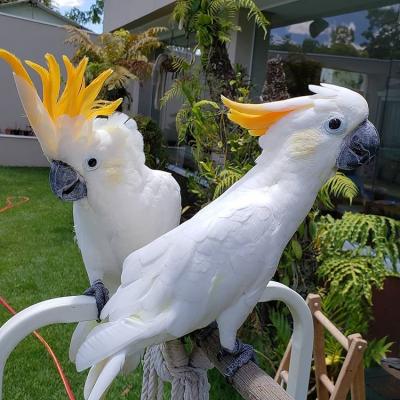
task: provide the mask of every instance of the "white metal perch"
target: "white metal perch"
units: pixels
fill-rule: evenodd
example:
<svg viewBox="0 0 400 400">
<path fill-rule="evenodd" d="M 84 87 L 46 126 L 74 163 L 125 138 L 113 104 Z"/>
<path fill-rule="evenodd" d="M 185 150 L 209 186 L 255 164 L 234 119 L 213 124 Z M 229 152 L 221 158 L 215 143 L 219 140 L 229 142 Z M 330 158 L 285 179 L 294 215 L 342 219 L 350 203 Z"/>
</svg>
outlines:
<svg viewBox="0 0 400 400">
<path fill-rule="evenodd" d="M 97 310 L 94 298 L 86 296 L 72 296 L 52 299 L 35 304 L 18 313 L 4 324 L 0 329 L 0 400 L 2 396 L 2 384 L 5 365 L 9 356 L 18 343 L 35 330 L 48 325 L 58 323 L 73 323 L 97 319 Z M 313 323 L 310 311 L 304 300 L 293 290 L 277 282 L 270 282 L 260 301 L 264 302 L 275 300 L 284 302 L 288 307 L 292 315 L 294 323 L 292 339 L 293 344 L 288 379 L 287 392 L 296 400 L 305 400 L 307 396 L 308 385 L 310 373 L 313 341 Z"/>
<path fill-rule="evenodd" d="M 21 311 L 6 322 L 0 329 L 0 400 L 2 399 L 2 383 L 6 361 L 13 350 L 23 339 L 35 330 L 45 326 L 57 323 L 70 323 L 94 320 L 97 318 L 97 309 L 94 297 L 82 296 L 71 296 L 69 297 L 64 297 L 47 300 L 33 305 Z"/>
<path fill-rule="evenodd" d="M 266 302 L 275 300 L 284 302 L 289 309 L 293 319 L 292 348 L 288 375 L 287 392 L 296 400 L 306 400 L 310 376 L 314 333 L 312 315 L 306 302 L 297 292 L 278 282 L 270 282 L 265 290 L 260 302 Z"/>
</svg>

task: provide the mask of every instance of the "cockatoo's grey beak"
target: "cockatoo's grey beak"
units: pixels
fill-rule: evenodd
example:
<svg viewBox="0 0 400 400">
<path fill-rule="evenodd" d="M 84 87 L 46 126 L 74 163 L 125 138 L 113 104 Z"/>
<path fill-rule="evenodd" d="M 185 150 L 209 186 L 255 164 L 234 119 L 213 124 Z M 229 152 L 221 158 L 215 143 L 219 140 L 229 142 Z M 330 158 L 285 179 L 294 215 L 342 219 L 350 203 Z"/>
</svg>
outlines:
<svg viewBox="0 0 400 400">
<path fill-rule="evenodd" d="M 362 165 L 367 164 L 375 155 L 379 146 L 379 136 L 375 127 L 370 121 L 366 120 L 355 129 L 353 133 L 347 136 L 343 143 L 342 148 L 336 162 L 337 168 L 345 170 L 350 170 Z"/>
<path fill-rule="evenodd" d="M 60 199 L 66 201 L 74 201 L 79 200 L 87 196 L 87 190 L 85 182 L 81 175 L 70 166 L 62 161 L 51 161 L 49 180 L 52 192 Z"/>
</svg>

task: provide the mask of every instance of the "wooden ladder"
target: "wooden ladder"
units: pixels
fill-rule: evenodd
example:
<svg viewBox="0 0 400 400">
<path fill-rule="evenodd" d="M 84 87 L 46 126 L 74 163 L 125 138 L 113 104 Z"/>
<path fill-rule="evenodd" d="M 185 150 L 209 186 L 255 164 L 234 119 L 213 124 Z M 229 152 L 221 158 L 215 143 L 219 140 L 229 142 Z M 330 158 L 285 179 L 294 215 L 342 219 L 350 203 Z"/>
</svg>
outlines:
<svg viewBox="0 0 400 400">
<path fill-rule="evenodd" d="M 307 303 L 313 316 L 314 328 L 314 346 L 313 350 L 314 366 L 317 394 L 318 400 L 345 400 L 350 390 L 352 400 L 365 400 L 365 383 L 364 376 L 363 355 L 368 343 L 358 333 L 350 335 L 346 337 L 321 311 L 321 296 L 314 294 L 310 294 L 307 298 Z M 347 352 L 347 354 L 345 358 L 336 382 L 334 382 L 327 376 L 327 368 L 325 360 L 325 344 L 324 331 L 325 329 L 336 339 Z M 287 382 L 292 344 L 290 341 L 289 343 L 275 377 L 275 381 L 281 385 Z"/>
</svg>

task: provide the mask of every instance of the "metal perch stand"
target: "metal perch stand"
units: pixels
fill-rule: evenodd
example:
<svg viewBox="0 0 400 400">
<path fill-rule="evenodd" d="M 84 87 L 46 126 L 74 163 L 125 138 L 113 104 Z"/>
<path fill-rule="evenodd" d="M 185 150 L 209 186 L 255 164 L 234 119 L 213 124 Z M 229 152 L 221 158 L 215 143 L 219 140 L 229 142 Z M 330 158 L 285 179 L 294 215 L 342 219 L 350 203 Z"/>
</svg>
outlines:
<svg viewBox="0 0 400 400">
<path fill-rule="evenodd" d="M 29 307 L 20 312 L 10 319 L 0 328 L 0 400 L 2 399 L 2 385 L 5 365 L 8 358 L 15 347 L 27 336 L 35 330 L 45 326 L 57 323 L 73 323 L 94 320 L 97 318 L 97 308 L 94 298 L 86 296 L 72 296 L 68 297 L 64 297 L 47 300 L 36 304 Z"/>
<path fill-rule="evenodd" d="M 41 302 L 31 306 L 20 312 L 5 323 L 0 329 L 0 400 L 2 396 L 2 384 L 5 365 L 10 354 L 17 345 L 21 341 L 35 330 L 48 325 L 58 323 L 74 323 L 93 320 L 97 319 L 97 310 L 94 298 L 86 296 L 73 296 L 53 299 Z M 281 397 L 284 399 L 292 397 L 296 400 L 306 400 L 311 364 L 313 341 L 313 325 L 311 313 L 305 301 L 293 290 L 279 283 L 270 282 L 260 301 L 270 301 L 274 300 L 283 301 L 288 307 L 293 317 L 294 325 L 292 339 L 292 346 L 291 360 L 288 377 L 287 397 Z M 234 380 L 240 379 L 242 373 L 239 369 Z M 241 392 L 251 391 L 251 383 L 249 380 L 247 389 Z M 212 354 L 205 349 L 207 355 Z M 269 399 L 272 397 L 268 396 L 262 399 Z"/>
</svg>

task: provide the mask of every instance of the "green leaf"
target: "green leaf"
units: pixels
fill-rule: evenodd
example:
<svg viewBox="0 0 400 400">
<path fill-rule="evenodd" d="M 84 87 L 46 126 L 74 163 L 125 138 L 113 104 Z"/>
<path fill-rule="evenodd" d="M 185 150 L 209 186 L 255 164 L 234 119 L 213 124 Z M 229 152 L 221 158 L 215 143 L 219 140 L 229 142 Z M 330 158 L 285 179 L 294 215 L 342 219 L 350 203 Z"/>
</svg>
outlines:
<svg viewBox="0 0 400 400">
<path fill-rule="evenodd" d="M 299 260 L 301 260 L 302 256 L 302 248 L 300 244 L 296 239 L 292 239 L 291 242 L 291 246 L 296 259 Z"/>
</svg>

